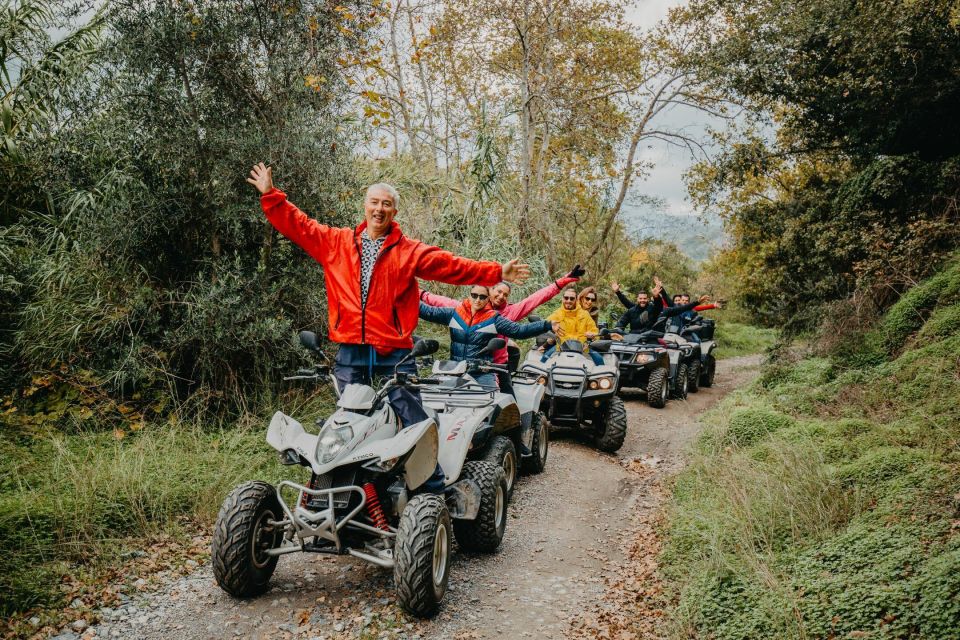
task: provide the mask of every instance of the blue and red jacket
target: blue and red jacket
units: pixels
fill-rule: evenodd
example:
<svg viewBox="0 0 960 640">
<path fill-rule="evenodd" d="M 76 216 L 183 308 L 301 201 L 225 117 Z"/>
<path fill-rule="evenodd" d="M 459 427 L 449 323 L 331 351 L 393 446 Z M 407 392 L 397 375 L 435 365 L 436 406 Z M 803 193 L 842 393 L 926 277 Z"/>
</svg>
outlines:
<svg viewBox="0 0 960 640">
<path fill-rule="evenodd" d="M 488 344 L 491 339 L 499 335 L 519 339 L 532 337 L 550 330 L 552 325 L 548 320 L 522 324 L 506 319 L 488 305 L 475 314 L 468 299 L 460 303 L 456 308 L 431 306 L 421 302 L 419 316 L 423 320 L 448 326 L 451 339 L 451 359 L 459 361 L 477 359 L 492 361 L 492 353 L 478 355 Z"/>
</svg>

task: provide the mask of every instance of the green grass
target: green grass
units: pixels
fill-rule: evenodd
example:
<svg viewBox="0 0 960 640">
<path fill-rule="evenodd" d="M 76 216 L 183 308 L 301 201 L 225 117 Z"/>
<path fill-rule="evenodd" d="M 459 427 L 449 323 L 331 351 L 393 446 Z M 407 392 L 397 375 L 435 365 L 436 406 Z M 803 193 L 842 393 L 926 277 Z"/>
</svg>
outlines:
<svg viewBox="0 0 960 640">
<path fill-rule="evenodd" d="M 960 339 L 957 335 L 959 269 L 957 263 L 906 295 L 856 347 L 836 356 L 792 358 L 782 352 L 750 387 L 731 394 L 707 416 L 708 427 L 696 445 L 692 464 L 677 477 L 669 510 L 660 569 L 673 602 L 668 630 L 673 637 L 748 638 L 960 638 L 960 402 Z"/>
<path fill-rule="evenodd" d="M 774 329 L 761 328 L 750 325 L 721 321 L 717 321 L 717 326 L 715 335 L 718 345 L 716 352 L 718 359 L 763 353 L 774 345 L 779 333 Z"/>
<path fill-rule="evenodd" d="M 0 549 L 0 614 L 5 617 L 19 612 L 62 605 L 61 578 L 66 575 L 93 577 L 114 565 L 123 553 L 143 546 L 152 535 L 194 533 L 183 529 L 211 523 L 228 491 L 249 478 L 275 481 L 283 477 L 300 477 L 301 468 L 282 467 L 265 439 L 269 415 L 249 416 L 224 427 L 203 426 L 201 418 L 152 424 L 121 434 L 88 426 L 67 431 L 47 425 L 4 429 L 0 434 Z M 310 400 L 293 395 L 283 409 L 303 420 L 330 409 L 330 397 L 324 395 Z"/>
</svg>

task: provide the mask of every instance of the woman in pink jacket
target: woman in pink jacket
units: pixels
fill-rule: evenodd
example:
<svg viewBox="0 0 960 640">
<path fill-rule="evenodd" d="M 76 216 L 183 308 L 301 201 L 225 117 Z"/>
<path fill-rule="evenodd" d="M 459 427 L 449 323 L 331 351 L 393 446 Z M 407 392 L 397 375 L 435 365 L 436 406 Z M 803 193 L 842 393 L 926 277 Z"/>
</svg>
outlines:
<svg viewBox="0 0 960 640">
<path fill-rule="evenodd" d="M 517 322 L 527 317 L 538 307 L 553 298 L 568 285 L 579 280 L 586 272 L 578 263 L 568 274 L 516 303 L 508 303 L 508 298 L 511 292 L 511 287 L 507 282 L 502 282 L 490 288 L 490 305 L 497 311 L 506 319 Z M 455 307 L 461 304 L 459 300 L 435 294 L 422 290 L 420 294 L 420 300 L 426 304 L 437 307 Z M 508 351 L 506 347 L 493 353 L 493 363 L 502 365 L 508 363 Z M 509 376 L 498 375 L 498 380 L 501 390 L 506 393 L 512 393 L 512 387 Z"/>
</svg>

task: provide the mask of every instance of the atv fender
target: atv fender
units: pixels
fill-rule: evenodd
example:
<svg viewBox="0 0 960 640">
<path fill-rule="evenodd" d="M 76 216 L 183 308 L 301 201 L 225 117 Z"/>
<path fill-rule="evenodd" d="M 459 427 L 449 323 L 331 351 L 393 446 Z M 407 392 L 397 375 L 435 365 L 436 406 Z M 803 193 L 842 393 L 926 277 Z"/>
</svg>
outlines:
<svg viewBox="0 0 960 640">
<path fill-rule="evenodd" d="M 470 408 L 458 408 L 451 412 L 440 414 L 439 429 L 440 446 L 439 451 L 439 462 L 446 476 L 446 486 L 451 485 L 458 479 L 474 434 L 485 419 L 486 413 L 480 415 Z"/>
<path fill-rule="evenodd" d="M 541 384 L 514 384 L 513 387 L 516 399 L 517 406 L 521 415 L 539 410 L 545 390 L 545 386 Z"/>
<path fill-rule="evenodd" d="M 318 436 L 308 433 L 299 422 L 278 410 L 273 416 L 269 425 L 266 441 L 271 446 L 282 453 L 288 450 L 292 450 L 308 461 L 315 472 L 319 466 L 314 456 L 316 449 Z"/>
<path fill-rule="evenodd" d="M 416 489 L 432 476 L 437 465 L 438 441 L 438 433 L 436 423 L 431 418 L 402 429 L 393 437 L 362 444 L 343 463 L 351 463 L 375 458 L 384 461 L 409 455 L 404 466 L 406 486 L 411 490 Z"/>
</svg>

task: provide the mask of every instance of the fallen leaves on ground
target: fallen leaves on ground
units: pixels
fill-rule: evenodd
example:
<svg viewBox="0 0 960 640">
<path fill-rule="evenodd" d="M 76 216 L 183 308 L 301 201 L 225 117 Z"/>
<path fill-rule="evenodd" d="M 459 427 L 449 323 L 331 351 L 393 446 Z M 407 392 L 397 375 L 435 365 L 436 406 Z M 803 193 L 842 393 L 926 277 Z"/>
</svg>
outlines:
<svg viewBox="0 0 960 640">
<path fill-rule="evenodd" d="M 649 640 L 663 638 L 662 626 L 665 604 L 662 586 L 657 574 L 657 559 L 662 545 L 656 533 L 661 516 L 661 508 L 665 501 L 665 493 L 660 483 L 661 475 L 658 471 L 660 460 L 656 458 L 637 458 L 621 461 L 621 465 L 638 478 L 640 489 L 637 494 L 637 503 L 632 520 L 625 528 L 621 547 L 626 559 L 604 577 L 605 591 L 599 602 L 590 603 L 582 613 L 570 620 L 570 630 L 567 635 L 574 640 Z"/>
</svg>

